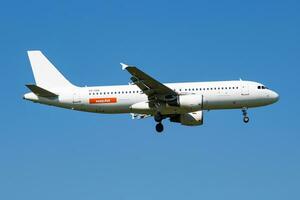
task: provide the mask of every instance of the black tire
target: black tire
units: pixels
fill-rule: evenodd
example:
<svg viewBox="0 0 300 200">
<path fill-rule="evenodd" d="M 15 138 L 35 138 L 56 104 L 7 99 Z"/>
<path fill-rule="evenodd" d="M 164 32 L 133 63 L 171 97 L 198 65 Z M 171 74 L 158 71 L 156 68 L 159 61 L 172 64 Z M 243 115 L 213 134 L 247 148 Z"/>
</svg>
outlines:
<svg viewBox="0 0 300 200">
<path fill-rule="evenodd" d="M 244 123 L 248 123 L 250 121 L 249 117 L 244 117 L 243 119 Z"/>
<path fill-rule="evenodd" d="M 162 123 L 158 123 L 156 126 L 156 131 L 159 133 L 163 132 L 164 128 L 163 124 Z"/>
</svg>

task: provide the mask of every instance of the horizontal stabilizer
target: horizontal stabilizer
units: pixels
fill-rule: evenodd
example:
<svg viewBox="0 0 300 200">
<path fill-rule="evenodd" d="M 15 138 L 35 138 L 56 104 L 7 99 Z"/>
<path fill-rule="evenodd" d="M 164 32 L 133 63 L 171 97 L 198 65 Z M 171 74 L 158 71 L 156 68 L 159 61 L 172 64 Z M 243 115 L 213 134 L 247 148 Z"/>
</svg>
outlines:
<svg viewBox="0 0 300 200">
<path fill-rule="evenodd" d="M 42 88 L 36 85 L 32 84 L 27 84 L 29 85 L 26 85 L 30 90 L 38 96 L 45 97 L 57 97 L 58 95 Z"/>
</svg>

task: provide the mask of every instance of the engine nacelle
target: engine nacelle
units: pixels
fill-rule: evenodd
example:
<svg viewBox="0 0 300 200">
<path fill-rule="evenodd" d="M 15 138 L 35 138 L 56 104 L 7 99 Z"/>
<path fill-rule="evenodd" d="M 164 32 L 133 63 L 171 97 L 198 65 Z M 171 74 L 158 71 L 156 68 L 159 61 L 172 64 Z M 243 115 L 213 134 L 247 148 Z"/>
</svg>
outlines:
<svg viewBox="0 0 300 200">
<path fill-rule="evenodd" d="M 202 109 L 203 100 L 203 96 L 201 95 L 180 95 L 175 99 L 171 101 L 168 102 L 168 105 L 173 106 L 182 107 L 180 108 L 194 109 L 198 110 Z"/>
<path fill-rule="evenodd" d="M 174 117 L 171 117 L 170 120 L 172 122 L 181 123 L 182 125 L 191 126 L 197 126 L 202 125 L 204 120 L 203 111 L 196 111 L 198 112 L 194 112 L 178 115 Z"/>
</svg>

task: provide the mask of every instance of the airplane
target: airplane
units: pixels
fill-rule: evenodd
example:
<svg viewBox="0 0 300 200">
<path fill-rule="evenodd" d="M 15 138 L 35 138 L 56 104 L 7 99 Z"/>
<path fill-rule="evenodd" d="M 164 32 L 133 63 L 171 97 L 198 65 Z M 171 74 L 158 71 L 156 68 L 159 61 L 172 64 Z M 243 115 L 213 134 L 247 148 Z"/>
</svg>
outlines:
<svg viewBox="0 0 300 200">
<path fill-rule="evenodd" d="M 198 126 L 203 124 L 204 120 L 204 111 L 227 109 L 241 109 L 244 123 L 248 123 L 249 119 L 247 111 L 250 108 L 265 106 L 275 103 L 279 100 L 279 95 L 262 84 L 257 82 L 239 80 L 233 81 L 169 83 L 165 84 L 160 82 L 144 72 L 137 67 L 121 63 L 122 69 L 127 71 L 131 76 L 129 85 L 83 87 L 79 87 L 74 85 L 66 79 L 44 55 L 40 50 L 27 51 L 36 84 L 28 84 L 26 85 L 31 92 L 25 94 L 23 98 L 32 102 L 86 112 L 114 114 L 130 113 L 133 119 L 143 119 L 149 117 L 153 117 L 156 124 L 156 132 L 161 133 L 164 129 L 162 121 L 167 118 L 172 122 L 179 123 L 186 126 Z"/>
</svg>

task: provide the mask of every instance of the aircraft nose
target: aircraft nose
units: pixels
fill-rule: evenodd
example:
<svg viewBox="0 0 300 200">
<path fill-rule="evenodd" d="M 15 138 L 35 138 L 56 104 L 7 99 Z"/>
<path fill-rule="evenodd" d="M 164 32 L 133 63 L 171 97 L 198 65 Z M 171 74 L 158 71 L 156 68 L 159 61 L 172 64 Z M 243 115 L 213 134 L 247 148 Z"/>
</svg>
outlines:
<svg viewBox="0 0 300 200">
<path fill-rule="evenodd" d="M 274 103 L 278 101 L 279 99 L 279 94 L 274 91 L 271 91 L 270 97 Z"/>
</svg>

